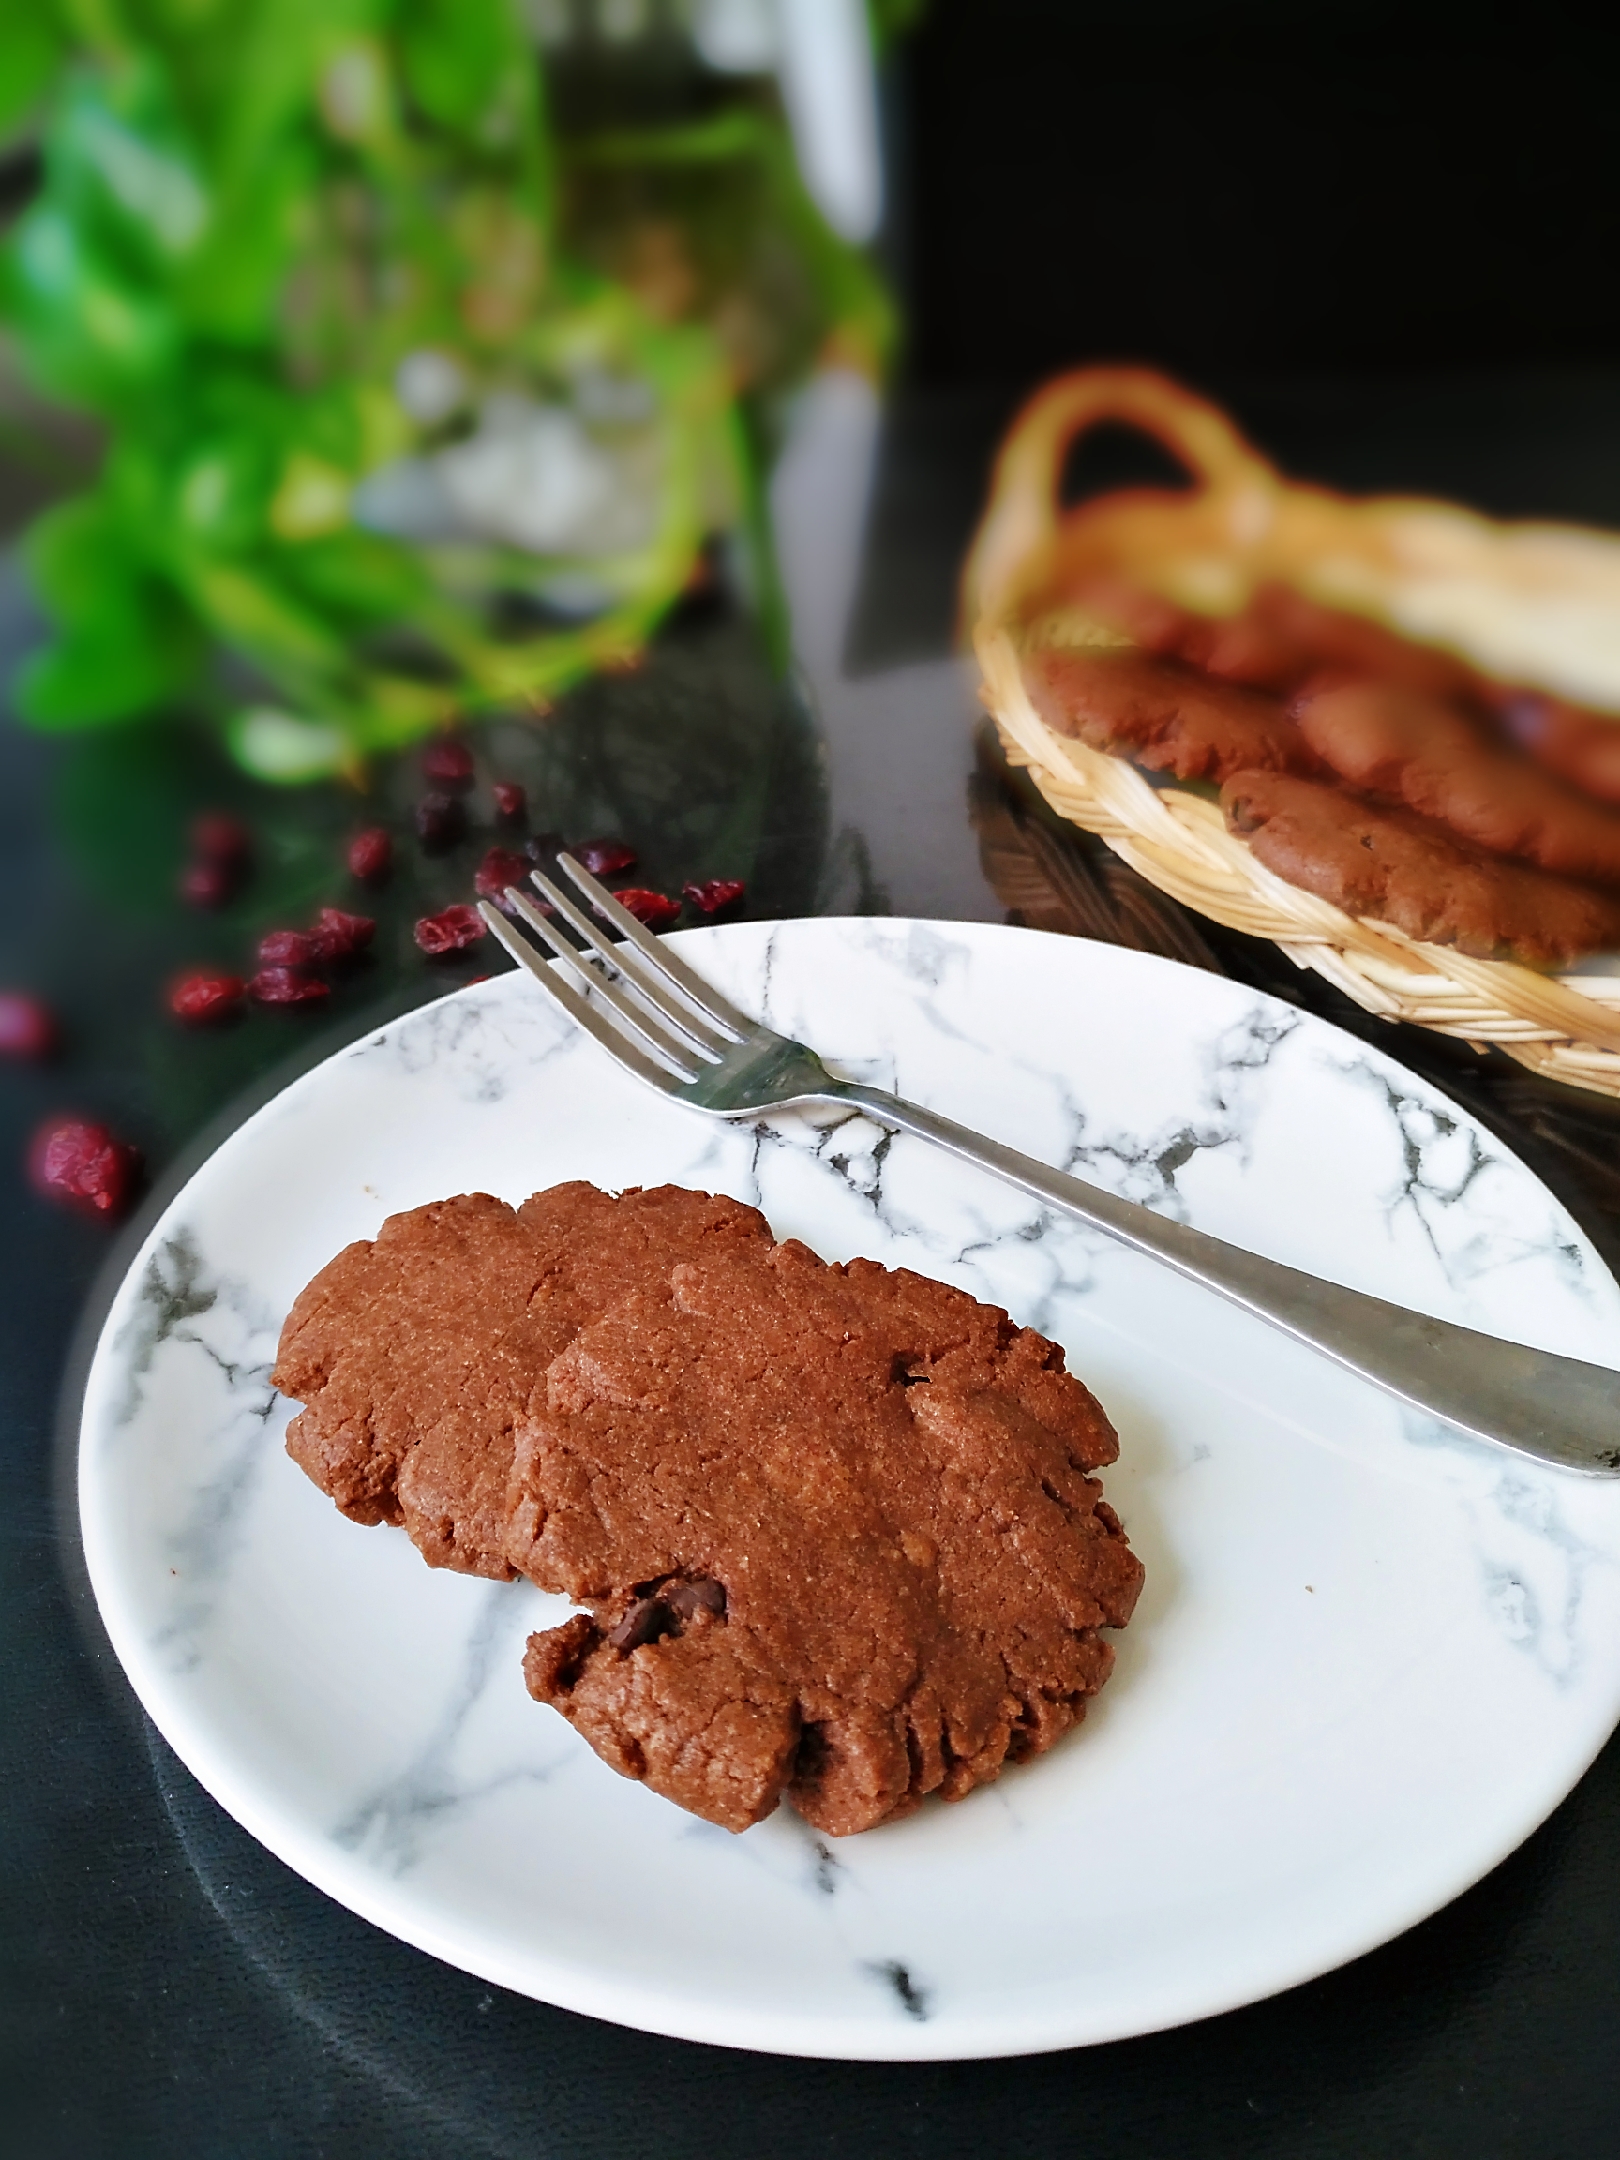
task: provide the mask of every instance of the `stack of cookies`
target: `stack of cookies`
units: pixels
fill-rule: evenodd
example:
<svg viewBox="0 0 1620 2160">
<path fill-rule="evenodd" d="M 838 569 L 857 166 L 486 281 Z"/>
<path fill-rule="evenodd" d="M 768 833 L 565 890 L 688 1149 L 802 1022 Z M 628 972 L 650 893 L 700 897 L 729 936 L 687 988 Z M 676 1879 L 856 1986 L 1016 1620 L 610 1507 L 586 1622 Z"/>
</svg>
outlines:
<svg viewBox="0 0 1620 2160">
<path fill-rule="evenodd" d="M 1103 642 L 1027 649 L 1020 664 L 1029 699 L 1047 728 L 1168 778 L 1216 789 L 1227 822 L 1269 871 L 1357 918 L 1392 924 L 1411 938 L 1481 956 L 1554 966 L 1595 951 L 1620 950 L 1620 724 L 1546 695 L 1498 685 L 1445 652 L 1405 641 L 1367 619 L 1323 607 L 1282 584 L 1262 585 L 1240 615 L 1212 620 L 1116 579 L 1096 579 L 1074 597 Z"/>
<path fill-rule="evenodd" d="M 531 1695 L 563 1714 L 610 1766 L 713 1822 L 741 1831 L 787 1798 L 815 1828 L 841 1836 L 905 1815 L 931 1793 L 955 1800 L 1017 1760 L 1042 1752 L 1080 1719 L 1114 1660 L 1101 1631 L 1128 1621 L 1143 1574 L 1093 1473 L 1118 1454 L 1114 1429 L 1053 1344 L 952 1287 L 862 1260 L 830 1266 L 735 1201 L 674 1187 L 611 1196 L 577 1182 L 536 1194 L 517 1209 L 486 1195 L 466 1195 L 401 1214 L 336 1257 L 299 1296 L 282 1333 L 274 1384 L 305 1405 L 288 1432 L 288 1452 L 354 1522 L 401 1524 L 429 1563 L 505 1580 L 521 1575 L 582 1608 L 561 1627 L 530 1636 L 523 1670 Z"/>
</svg>

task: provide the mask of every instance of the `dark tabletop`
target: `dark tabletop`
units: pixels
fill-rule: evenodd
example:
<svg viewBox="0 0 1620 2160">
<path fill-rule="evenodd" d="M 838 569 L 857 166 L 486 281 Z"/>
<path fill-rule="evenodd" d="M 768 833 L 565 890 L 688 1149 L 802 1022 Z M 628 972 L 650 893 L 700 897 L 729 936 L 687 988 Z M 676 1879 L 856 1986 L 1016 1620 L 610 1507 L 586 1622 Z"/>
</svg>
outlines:
<svg viewBox="0 0 1620 2160">
<path fill-rule="evenodd" d="M 0 1639 L 5 1643 L 0 1804 L 0 2152 L 41 2160 L 261 2156 L 713 2156 L 1084 2153 L 1088 2160 L 1203 2160 L 1236 2155 L 1571 2160 L 1620 2152 L 1620 1745 L 1612 1744 L 1552 1820 L 1484 1883 L 1396 1943 L 1284 1997 L 1174 2033 L 1036 2059 L 919 2066 L 796 2062 L 650 2038 L 502 1993 L 389 1939 L 304 1884 L 227 1819 L 153 1733 L 103 1643 L 81 1569 L 70 1462 L 77 1362 L 140 1218 L 117 1238 L 34 1197 L 20 1168 L 28 1133 L 60 1107 L 104 1118 L 146 1152 L 148 1214 L 255 1098 L 383 1014 L 480 972 L 477 952 L 435 971 L 410 944 L 411 918 L 464 891 L 487 830 L 434 858 L 405 843 L 372 960 L 318 1018 L 262 1011 L 215 1035 L 186 1035 L 160 1009 L 163 982 L 191 959 L 240 960 L 261 929 L 355 897 L 339 866 L 344 835 L 374 817 L 405 831 L 419 781 L 408 755 L 363 800 L 334 786 L 267 794 L 230 775 L 203 743 L 155 730 L 52 743 L 0 724 L 0 985 L 34 988 L 60 1010 L 66 1042 L 53 1065 L 0 1071 L 5 1284 L 0 1301 Z M 892 408 L 873 449 L 862 395 L 845 384 L 785 479 L 779 519 L 801 668 L 783 679 L 746 615 L 716 597 L 686 609 L 638 672 L 588 686 L 543 727 L 495 723 L 475 733 L 481 767 L 528 783 L 536 828 L 628 835 L 649 885 L 736 874 L 752 915 L 869 911 L 1005 920 L 1117 939 L 1241 976 L 1355 1028 L 1455 1092 L 1535 1164 L 1611 1257 L 1620 1249 L 1620 1117 L 1613 1106 L 1535 1081 L 1507 1061 L 1365 1019 L 1269 950 L 1187 919 L 1049 816 L 976 730 L 970 683 L 952 648 L 952 582 L 1010 391 L 915 395 Z M 1320 379 L 1223 384 L 1241 419 L 1296 472 L 1353 487 L 1448 492 L 1496 511 L 1620 520 L 1620 376 L 1560 373 L 1359 386 Z M 255 830 L 256 877 L 221 918 L 188 915 L 172 896 L 188 819 L 202 807 L 234 807 Z M 0 636 L 8 662 L 36 633 L 16 571 L 0 577 Z"/>
</svg>

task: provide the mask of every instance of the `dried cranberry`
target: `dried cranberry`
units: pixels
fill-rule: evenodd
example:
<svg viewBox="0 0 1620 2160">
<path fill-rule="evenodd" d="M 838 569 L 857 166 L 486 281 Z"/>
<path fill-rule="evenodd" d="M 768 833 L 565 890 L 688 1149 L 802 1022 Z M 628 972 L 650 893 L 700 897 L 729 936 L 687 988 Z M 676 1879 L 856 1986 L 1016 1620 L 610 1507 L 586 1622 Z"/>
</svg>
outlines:
<svg viewBox="0 0 1620 2160">
<path fill-rule="evenodd" d="M 189 1023 L 211 1022 L 227 1016 L 240 1006 L 245 988 L 241 979 L 233 975 L 198 969 L 173 982 L 168 994 L 168 1008 L 175 1016 Z"/>
<path fill-rule="evenodd" d="M 62 1118 L 49 1121 L 35 1136 L 29 1155 L 29 1174 L 39 1192 L 106 1219 L 120 1214 L 131 1195 L 140 1160 L 136 1149 L 114 1138 L 105 1126 L 86 1121 Z"/>
<path fill-rule="evenodd" d="M 565 844 L 563 834 L 553 831 L 547 831 L 530 836 L 523 844 L 523 851 L 527 858 L 538 867 L 550 870 L 555 868 L 556 857 L 563 851 Z"/>
<path fill-rule="evenodd" d="M 355 956 L 371 944 L 377 926 L 374 919 L 323 906 L 309 935 L 314 960 L 318 964 L 330 964 L 347 960 Z"/>
<path fill-rule="evenodd" d="M 287 1006 L 323 1001 L 330 993 L 328 983 L 294 966 L 270 965 L 262 968 L 249 979 L 246 985 L 247 995 L 261 1004 Z"/>
<path fill-rule="evenodd" d="M 22 1059 L 44 1059 L 57 1047 L 58 1031 L 54 1016 L 41 1000 L 21 992 L 0 992 L 0 1055 Z"/>
<path fill-rule="evenodd" d="M 247 870 L 251 848 L 251 836 L 240 820 L 223 812 L 211 811 L 200 814 L 192 823 L 189 834 L 192 856 L 180 880 L 181 897 L 189 904 L 206 908 L 221 907 L 235 895 Z"/>
<path fill-rule="evenodd" d="M 585 870 L 599 878 L 613 876 L 635 867 L 638 861 L 636 850 L 620 839 L 604 837 L 582 843 L 569 851 Z"/>
<path fill-rule="evenodd" d="M 717 878 L 701 882 L 686 882 L 682 888 L 684 898 L 699 912 L 711 916 L 741 900 L 746 889 L 742 880 Z"/>
<path fill-rule="evenodd" d="M 492 784 L 492 795 L 497 813 L 503 819 L 515 821 L 523 817 L 526 811 L 526 790 L 520 783 L 497 781 Z"/>
<path fill-rule="evenodd" d="M 615 896 L 621 906 L 647 927 L 657 930 L 666 928 L 678 918 L 680 911 L 679 903 L 658 892 L 643 888 L 627 888 L 619 891 Z"/>
<path fill-rule="evenodd" d="M 501 904 L 508 886 L 518 886 L 528 890 L 528 876 L 530 865 L 526 856 L 498 846 L 489 849 L 475 875 L 475 888 L 480 896 Z"/>
<path fill-rule="evenodd" d="M 209 909 L 221 907 L 233 897 L 239 882 L 238 872 L 231 866 L 217 861 L 197 861 L 188 865 L 182 874 L 179 886 L 180 896 L 188 905 Z"/>
<path fill-rule="evenodd" d="M 437 956 L 462 950 L 487 935 L 486 925 L 476 909 L 467 904 L 452 904 L 435 916 L 424 917 L 416 922 L 413 934 L 416 943 L 424 953 Z"/>
<path fill-rule="evenodd" d="M 260 941 L 256 955 L 262 968 L 305 968 L 316 958 L 315 941 L 308 933 L 283 929 L 269 932 Z"/>
<path fill-rule="evenodd" d="M 245 866 L 251 851 L 251 834 L 240 820 L 226 813 L 210 811 L 200 814 L 192 823 L 189 835 L 193 855 L 198 861 L 214 863 L 229 869 L 239 870 Z"/>
<path fill-rule="evenodd" d="M 461 837 L 465 829 L 466 817 L 464 806 L 454 797 L 441 793 L 431 792 L 423 797 L 416 807 L 414 818 L 417 833 L 424 846 L 430 849 L 448 847 Z"/>
<path fill-rule="evenodd" d="M 392 851 L 391 835 L 384 828 L 372 827 L 362 831 L 350 841 L 347 852 L 347 866 L 352 876 L 364 882 L 378 881 L 385 877 L 391 867 Z"/>
<path fill-rule="evenodd" d="M 445 738 L 428 746 L 421 757 L 421 768 L 424 776 L 441 788 L 464 788 L 471 784 L 474 773 L 474 759 L 466 744 L 452 738 Z"/>
</svg>

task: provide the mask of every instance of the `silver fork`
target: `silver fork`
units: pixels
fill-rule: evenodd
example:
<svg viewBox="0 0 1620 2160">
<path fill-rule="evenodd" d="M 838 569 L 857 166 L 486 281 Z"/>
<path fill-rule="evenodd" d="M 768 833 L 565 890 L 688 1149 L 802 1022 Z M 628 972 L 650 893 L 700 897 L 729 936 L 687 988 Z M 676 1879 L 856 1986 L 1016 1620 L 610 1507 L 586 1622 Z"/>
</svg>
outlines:
<svg viewBox="0 0 1620 2160">
<path fill-rule="evenodd" d="M 553 912 L 549 917 L 519 887 L 507 887 L 505 900 L 579 984 L 571 984 L 493 905 L 480 906 L 485 922 L 513 957 L 621 1066 L 674 1101 L 725 1119 L 754 1119 L 774 1110 L 826 1105 L 862 1112 L 879 1124 L 924 1138 L 1211 1289 L 1418 1410 L 1518 1453 L 1589 1474 L 1620 1474 L 1620 1372 L 1512 1343 L 1425 1316 L 1266 1259 L 1120 1198 L 888 1092 L 831 1074 L 814 1051 L 746 1017 L 651 934 L 566 853 L 559 865 L 618 939 L 616 943 L 537 870 L 531 877 Z M 557 926 L 561 921 L 581 940 L 577 947 Z"/>
</svg>

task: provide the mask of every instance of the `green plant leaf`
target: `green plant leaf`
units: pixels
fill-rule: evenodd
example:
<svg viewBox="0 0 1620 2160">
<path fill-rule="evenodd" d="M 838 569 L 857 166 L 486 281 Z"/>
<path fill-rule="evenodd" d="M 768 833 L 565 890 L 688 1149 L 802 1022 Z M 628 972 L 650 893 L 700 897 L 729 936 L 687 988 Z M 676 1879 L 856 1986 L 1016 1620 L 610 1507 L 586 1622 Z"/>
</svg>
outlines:
<svg viewBox="0 0 1620 2160">
<path fill-rule="evenodd" d="M 155 588 L 141 605 L 108 610 L 96 621 L 67 631 L 28 658 L 18 670 L 12 693 L 16 709 L 32 727 L 51 732 L 124 723 L 168 702 L 184 690 L 198 663 L 198 641 L 186 612 L 168 595 Z"/>
<path fill-rule="evenodd" d="M 309 202 L 319 168 L 310 143 L 296 137 L 276 143 L 260 161 L 247 185 L 218 184 L 217 216 L 175 287 L 196 336 L 261 347 L 276 334 L 283 288 L 301 233 L 310 216 Z"/>
<path fill-rule="evenodd" d="M 98 257 L 80 230 L 49 197 L 23 215 L 0 261 L 0 300 L 30 372 L 48 393 L 115 414 L 144 398 L 174 364 L 183 342 L 180 323 L 166 302 L 128 282 L 110 262 Z"/>
<path fill-rule="evenodd" d="M 34 523 L 25 546 L 24 559 L 35 589 L 57 621 L 81 621 L 92 617 L 108 596 L 120 597 L 135 587 L 145 568 L 107 502 L 93 493 L 51 508 Z"/>
<path fill-rule="evenodd" d="M 414 102 L 430 119 L 454 131 L 472 133 L 509 98 L 508 84 L 530 62 L 514 12 L 503 0 L 404 0 L 398 11 L 397 30 L 406 85 Z"/>
<path fill-rule="evenodd" d="M 271 474 L 271 448 L 255 430 L 239 429 L 206 433 L 177 465 L 165 510 L 172 522 L 173 546 L 178 553 L 241 554 L 263 540 Z"/>
<path fill-rule="evenodd" d="M 427 604 L 431 588 L 421 556 L 397 543 L 353 528 L 282 549 L 278 554 L 278 568 L 290 589 L 317 606 L 330 609 L 361 626 L 404 619 Z"/>
<path fill-rule="evenodd" d="M 208 184 L 181 126 L 167 77 L 155 54 L 147 53 L 112 72 L 72 71 L 47 133 L 45 151 L 50 197 L 114 259 L 160 277 L 196 252 L 208 229 L 213 210 Z"/>
<path fill-rule="evenodd" d="M 284 664 L 298 670 L 341 670 L 348 660 L 344 640 L 315 613 L 278 588 L 273 575 L 255 566 L 204 561 L 194 566 L 186 589 L 203 618 L 220 637 L 272 669 Z"/>
<path fill-rule="evenodd" d="M 0 11 L 0 139 L 27 117 L 42 98 L 65 57 L 65 40 L 52 8 L 23 1 Z"/>
<path fill-rule="evenodd" d="M 196 669 L 201 647 L 194 620 L 173 588 L 156 578 L 106 502 L 92 496 L 55 508 L 36 523 L 24 552 L 28 570 L 57 630 L 54 639 L 23 663 L 14 692 L 19 711 L 33 726 L 55 730 L 120 722 L 176 695 Z"/>
</svg>

